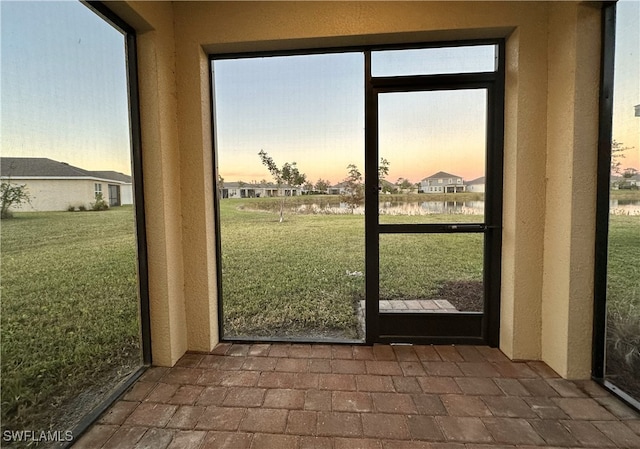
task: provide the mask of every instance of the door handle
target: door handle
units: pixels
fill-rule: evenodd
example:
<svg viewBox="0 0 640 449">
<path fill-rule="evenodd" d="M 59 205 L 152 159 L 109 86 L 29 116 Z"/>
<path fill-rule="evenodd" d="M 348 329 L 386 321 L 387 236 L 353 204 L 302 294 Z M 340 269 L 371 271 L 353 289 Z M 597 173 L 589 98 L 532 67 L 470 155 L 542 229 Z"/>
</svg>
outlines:
<svg viewBox="0 0 640 449">
<path fill-rule="evenodd" d="M 451 225 L 446 225 L 445 229 L 449 231 L 455 232 L 476 231 L 484 231 L 495 228 L 495 226 L 489 226 L 482 224 L 449 224 Z"/>
</svg>

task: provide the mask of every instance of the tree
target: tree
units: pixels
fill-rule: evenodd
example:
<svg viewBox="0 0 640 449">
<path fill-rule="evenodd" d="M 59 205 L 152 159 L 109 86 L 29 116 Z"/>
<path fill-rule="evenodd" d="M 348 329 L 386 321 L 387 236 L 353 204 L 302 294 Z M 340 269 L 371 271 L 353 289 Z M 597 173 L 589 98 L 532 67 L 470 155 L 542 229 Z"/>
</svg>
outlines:
<svg viewBox="0 0 640 449">
<path fill-rule="evenodd" d="M 413 190 L 415 186 L 408 179 L 400 177 L 396 182 L 396 186 L 397 184 L 398 188 L 404 191 L 409 191 L 409 192 L 413 191 Z"/>
<path fill-rule="evenodd" d="M 380 164 L 378 168 L 378 184 L 380 188 L 383 188 L 387 184 L 383 182 L 386 178 L 387 175 L 388 177 L 389 169 L 389 161 L 384 158 L 381 158 Z"/>
<path fill-rule="evenodd" d="M 316 182 L 315 186 L 315 190 L 319 192 L 326 193 L 328 190 L 330 186 L 330 182 L 328 180 L 324 180 L 321 178 Z"/>
<path fill-rule="evenodd" d="M 296 165 L 296 162 L 286 163 L 280 169 L 270 156 L 262 149 L 258 154 L 260 157 L 262 164 L 267 167 L 275 182 L 279 191 L 284 184 L 288 185 L 292 187 L 300 187 L 306 180 L 306 175 L 300 173 Z M 284 206 L 286 197 L 286 193 L 282 198 L 280 205 L 279 217 L 279 221 L 281 224 L 284 220 L 283 216 L 284 212 Z"/>
<path fill-rule="evenodd" d="M 308 194 L 312 193 L 314 189 L 314 186 L 312 182 L 308 181 L 306 181 L 304 185 L 304 189 L 307 193 Z"/>
<path fill-rule="evenodd" d="M 362 175 L 358 169 L 354 164 L 350 164 L 347 166 L 348 174 L 344 181 L 344 191 L 340 196 L 341 201 L 346 203 L 353 213 L 355 208 L 364 201 L 364 192 L 363 179 Z"/>
<path fill-rule="evenodd" d="M 613 140 L 611 144 L 611 173 L 620 173 L 621 171 L 622 162 L 619 160 L 625 158 L 624 152 L 627 150 L 634 148 L 635 147 L 625 147 L 623 143 Z"/>
<path fill-rule="evenodd" d="M 12 184 L 10 179 L 2 182 L 0 185 L 0 218 L 3 219 L 11 218 L 13 216 L 10 210 L 10 207 L 28 203 L 30 205 L 30 196 L 26 184 L 20 185 L 16 184 Z"/>
<path fill-rule="evenodd" d="M 639 173 L 637 169 L 631 167 L 627 167 L 622 173 L 622 179 L 617 183 L 619 189 L 625 189 L 638 190 L 637 182 L 632 182 L 629 180 Z"/>
<path fill-rule="evenodd" d="M 218 175 L 218 191 L 221 198 L 224 187 L 224 179 L 219 173 Z"/>
</svg>

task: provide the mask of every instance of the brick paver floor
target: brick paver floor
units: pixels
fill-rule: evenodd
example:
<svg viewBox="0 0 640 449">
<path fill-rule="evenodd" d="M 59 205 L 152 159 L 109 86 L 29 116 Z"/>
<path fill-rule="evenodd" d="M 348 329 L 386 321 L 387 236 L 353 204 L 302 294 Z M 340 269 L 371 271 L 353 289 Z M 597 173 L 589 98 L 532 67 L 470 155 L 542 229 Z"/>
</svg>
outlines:
<svg viewBox="0 0 640 449">
<path fill-rule="evenodd" d="M 591 381 L 572 382 L 563 380 L 542 362 L 511 362 L 497 349 L 467 346 L 372 346 L 285 344 L 219 344 L 211 354 L 186 354 L 174 368 L 151 367 L 88 431 L 73 447 L 77 449 L 119 448 L 182 449 L 267 449 L 271 448 L 384 449 L 626 448 L 640 448 L 640 416 Z"/>
</svg>

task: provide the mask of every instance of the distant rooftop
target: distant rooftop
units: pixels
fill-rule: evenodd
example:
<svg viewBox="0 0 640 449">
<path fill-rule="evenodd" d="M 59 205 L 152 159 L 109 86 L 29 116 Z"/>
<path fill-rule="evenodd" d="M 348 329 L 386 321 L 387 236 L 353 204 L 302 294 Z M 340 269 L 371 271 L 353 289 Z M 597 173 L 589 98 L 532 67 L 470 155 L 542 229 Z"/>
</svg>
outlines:
<svg viewBox="0 0 640 449">
<path fill-rule="evenodd" d="M 125 183 L 132 183 L 132 177 L 116 171 L 89 171 L 68 164 L 64 162 L 60 162 L 46 158 L 16 157 L 0 157 L 0 176 L 7 178 L 20 178 L 24 177 L 37 178 L 92 178 L 110 180 Z"/>
<path fill-rule="evenodd" d="M 440 171 L 430 176 L 423 179 L 423 180 L 434 179 L 455 178 L 461 178 L 461 176 L 451 174 L 446 172 Z"/>
<path fill-rule="evenodd" d="M 467 182 L 464 184 L 468 185 L 485 184 L 485 177 L 483 176 Z"/>
<path fill-rule="evenodd" d="M 277 184 L 273 183 L 274 182 L 258 183 L 245 182 L 241 181 L 231 182 L 224 181 L 222 184 L 222 188 L 231 188 L 254 189 L 258 189 L 262 188 L 271 189 L 276 189 L 278 188 Z M 292 188 L 289 184 L 282 184 L 280 188 Z"/>
</svg>

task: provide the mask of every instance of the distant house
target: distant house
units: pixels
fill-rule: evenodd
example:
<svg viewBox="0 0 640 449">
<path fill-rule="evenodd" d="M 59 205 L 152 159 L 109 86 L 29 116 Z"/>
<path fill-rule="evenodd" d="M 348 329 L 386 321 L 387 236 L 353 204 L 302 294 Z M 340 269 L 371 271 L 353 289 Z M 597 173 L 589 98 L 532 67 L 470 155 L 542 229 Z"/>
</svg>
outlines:
<svg viewBox="0 0 640 449">
<path fill-rule="evenodd" d="M 485 191 L 485 177 L 483 176 L 470 181 L 469 181 L 465 183 L 466 191 L 470 192 L 479 193 L 484 193 Z"/>
<path fill-rule="evenodd" d="M 454 193 L 465 192 L 465 187 L 464 182 L 462 177 L 441 171 L 421 180 L 420 185 L 419 192 L 431 194 Z"/>
<path fill-rule="evenodd" d="M 0 157 L 0 180 L 5 181 L 10 181 L 15 184 L 26 184 L 30 198 L 30 204 L 23 204 L 21 208 L 15 208 L 22 211 L 63 211 L 72 206 L 76 208 L 82 206 L 89 208 L 91 203 L 95 201 L 96 195 L 100 193 L 110 206 L 133 204 L 132 176 L 113 171 L 89 171 L 64 163 L 45 158 L 13 157 Z"/>
<path fill-rule="evenodd" d="M 344 181 L 332 186 L 330 186 L 327 190 L 327 194 L 332 195 L 341 195 L 345 193 L 348 185 L 348 181 Z"/>
<path fill-rule="evenodd" d="M 300 194 L 301 188 L 288 185 L 283 185 L 279 187 L 274 183 L 248 183 L 240 181 L 236 182 L 224 182 L 220 190 L 220 198 L 257 198 L 285 196 L 296 196 Z"/>
<path fill-rule="evenodd" d="M 384 179 L 379 181 L 378 189 L 380 193 L 397 193 L 399 189 L 398 186 Z"/>
<path fill-rule="evenodd" d="M 622 189 L 636 189 L 640 188 L 640 173 L 637 173 L 630 176 L 621 176 L 617 175 L 611 176 L 611 188 L 615 190 Z"/>
</svg>

